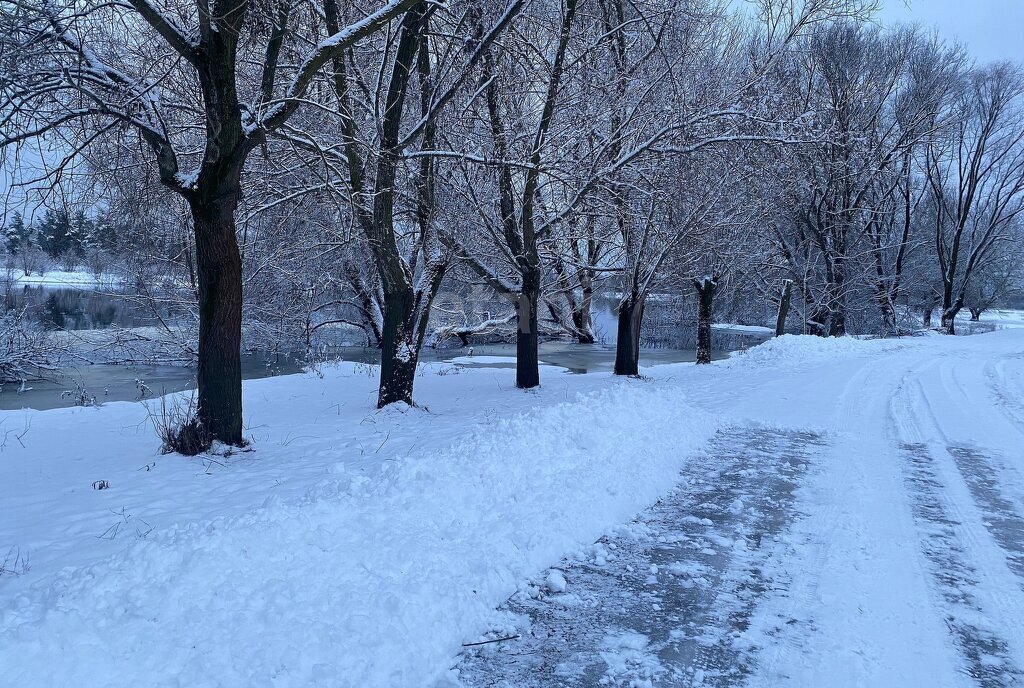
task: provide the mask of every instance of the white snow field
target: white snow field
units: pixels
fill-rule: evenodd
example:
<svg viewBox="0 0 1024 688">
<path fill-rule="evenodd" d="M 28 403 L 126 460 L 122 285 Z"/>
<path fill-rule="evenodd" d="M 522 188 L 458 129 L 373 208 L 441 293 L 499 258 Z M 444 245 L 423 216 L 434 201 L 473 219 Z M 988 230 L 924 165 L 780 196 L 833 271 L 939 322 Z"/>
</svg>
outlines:
<svg viewBox="0 0 1024 688">
<path fill-rule="evenodd" d="M 99 279 L 92 273 L 80 270 L 71 271 L 61 270 L 51 270 L 38 274 L 26 275 L 16 271 L 13 276 L 14 281 L 21 285 L 56 287 L 99 287 L 120 282 L 120 278 Z"/>
<path fill-rule="evenodd" d="M 374 411 L 375 369 L 347 363 L 313 374 L 246 382 L 246 419 L 256 450 L 225 457 L 160 456 L 142 404 L 113 403 L 97 408 L 2 413 L 0 472 L 0 683 L 13 686 L 733 686 L 1013 686 L 1024 679 L 1024 328 L 966 337 L 931 336 L 873 341 L 785 336 L 710 366 L 679 364 L 645 368 L 646 380 L 616 380 L 606 373 L 574 375 L 545 367 L 541 391 L 526 394 L 512 388 L 513 370 L 426 366 L 417 381 L 418 407 Z M 463 649 L 465 644 L 518 637 Z"/>
</svg>

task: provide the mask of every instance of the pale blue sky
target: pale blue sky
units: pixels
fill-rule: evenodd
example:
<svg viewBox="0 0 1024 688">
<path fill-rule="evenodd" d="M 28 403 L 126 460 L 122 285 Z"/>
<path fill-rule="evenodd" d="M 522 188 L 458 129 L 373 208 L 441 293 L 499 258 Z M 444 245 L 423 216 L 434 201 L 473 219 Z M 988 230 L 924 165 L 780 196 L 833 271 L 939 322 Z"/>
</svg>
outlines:
<svg viewBox="0 0 1024 688">
<path fill-rule="evenodd" d="M 884 23 L 895 22 L 915 22 L 929 28 L 936 28 L 942 37 L 964 43 L 971 54 L 981 61 L 1010 60 L 1024 63 L 1024 0 L 880 0 L 883 4 L 878 19 Z"/>
</svg>

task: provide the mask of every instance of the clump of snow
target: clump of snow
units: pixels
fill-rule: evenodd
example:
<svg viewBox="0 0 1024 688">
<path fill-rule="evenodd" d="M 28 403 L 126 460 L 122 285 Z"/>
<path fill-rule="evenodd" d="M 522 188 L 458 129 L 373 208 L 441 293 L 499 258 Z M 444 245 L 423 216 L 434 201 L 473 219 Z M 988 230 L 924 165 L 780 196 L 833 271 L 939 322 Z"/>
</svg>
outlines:
<svg viewBox="0 0 1024 688">
<path fill-rule="evenodd" d="M 398 346 L 395 356 L 398 361 L 405 363 L 407 363 L 411 361 L 413 357 L 413 351 L 408 342 L 404 340 Z"/>
<path fill-rule="evenodd" d="M 551 569 L 548 574 L 545 580 L 545 586 L 551 593 L 562 593 L 566 591 L 568 585 L 564 575 L 562 572 L 556 569 Z"/>
<path fill-rule="evenodd" d="M 623 685 L 632 688 L 649 688 L 653 686 L 652 680 L 665 673 L 665 668 L 661 663 L 656 653 L 649 649 L 649 639 L 642 634 L 628 629 L 614 635 L 607 636 L 604 641 L 604 648 L 600 654 L 607 666 L 606 671 L 600 683 L 608 685 Z"/>
</svg>

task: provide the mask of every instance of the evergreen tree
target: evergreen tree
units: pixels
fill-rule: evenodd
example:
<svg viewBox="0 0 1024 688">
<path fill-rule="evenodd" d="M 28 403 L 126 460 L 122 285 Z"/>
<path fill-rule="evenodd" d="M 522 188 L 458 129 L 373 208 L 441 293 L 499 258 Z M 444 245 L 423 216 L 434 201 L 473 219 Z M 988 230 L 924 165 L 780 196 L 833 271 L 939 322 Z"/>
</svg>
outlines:
<svg viewBox="0 0 1024 688">
<path fill-rule="evenodd" d="M 32 228 L 30 224 L 26 224 L 21 213 L 15 211 L 12 215 L 10 222 L 5 230 L 4 239 L 5 245 L 7 250 L 10 254 L 15 255 L 28 249 L 31 243 L 32 233 Z"/>
<path fill-rule="evenodd" d="M 37 242 L 41 249 L 52 259 L 56 259 L 71 250 L 73 246 L 72 234 L 73 230 L 70 215 L 65 209 L 56 211 L 48 209 L 45 213 L 37 233 Z"/>
<path fill-rule="evenodd" d="M 115 251 L 117 247 L 119 234 L 117 225 L 110 213 L 101 213 L 92 224 L 91 231 L 88 241 L 88 246 L 111 252 Z"/>
<path fill-rule="evenodd" d="M 78 210 L 75 214 L 69 230 L 67 251 L 73 251 L 75 255 L 81 257 L 89 243 L 94 227 L 94 222 L 88 218 L 83 210 Z"/>
</svg>

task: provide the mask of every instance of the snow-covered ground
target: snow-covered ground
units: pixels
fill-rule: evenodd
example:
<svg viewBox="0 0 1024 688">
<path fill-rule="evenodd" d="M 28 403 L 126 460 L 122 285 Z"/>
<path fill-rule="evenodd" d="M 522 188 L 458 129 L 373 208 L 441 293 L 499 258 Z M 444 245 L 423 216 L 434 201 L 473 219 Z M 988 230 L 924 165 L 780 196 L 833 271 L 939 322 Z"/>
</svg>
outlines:
<svg viewBox="0 0 1024 688">
<path fill-rule="evenodd" d="M 59 270 L 49 270 L 42 273 L 35 273 L 27 276 L 23 272 L 17 271 L 12 272 L 12 279 L 19 284 L 25 285 L 78 288 L 104 286 L 118 282 L 118 278 L 97 278 L 93 272 L 78 270 L 73 271 Z"/>
<path fill-rule="evenodd" d="M 1024 566 L 1024 329 L 973 336 L 868 341 L 785 336 L 708 367 L 680 364 L 649 367 L 645 380 L 618 380 L 605 373 L 572 375 L 545 368 L 541 391 L 517 392 L 511 370 L 427 365 L 416 383 L 420 407 L 373 411 L 375 369 L 348 363 L 313 374 L 247 382 L 247 426 L 257 450 L 228 457 L 159 457 L 144 407 L 134 404 L 0 415 L 6 439 L 0 457 L 0 562 L 11 549 L 0 583 L 0 666 L 4 684 L 23 686 L 390 686 L 493 685 L 1010 686 L 1024 677 Z M 466 649 L 462 644 L 519 637 Z"/>
<path fill-rule="evenodd" d="M 969 326 L 987 326 L 991 329 L 999 329 L 1020 328 L 1024 327 L 1024 311 L 1008 309 L 995 309 L 983 311 L 978 322 L 970 322 L 970 312 L 965 309 L 958 314 L 957 321 L 957 327 Z"/>
</svg>

